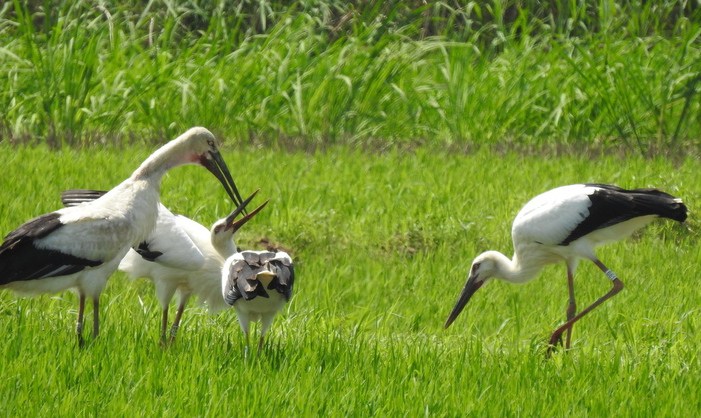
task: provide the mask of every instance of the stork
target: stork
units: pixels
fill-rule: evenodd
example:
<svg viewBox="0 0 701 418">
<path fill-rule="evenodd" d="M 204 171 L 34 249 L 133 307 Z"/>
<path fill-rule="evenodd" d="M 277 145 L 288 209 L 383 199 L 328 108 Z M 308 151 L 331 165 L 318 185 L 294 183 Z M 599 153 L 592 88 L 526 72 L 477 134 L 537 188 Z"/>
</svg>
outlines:
<svg viewBox="0 0 701 418">
<path fill-rule="evenodd" d="M 286 252 L 256 251 L 245 251 L 236 253 L 227 259 L 222 270 L 221 290 L 225 301 L 236 309 L 239 322 L 245 338 L 246 351 L 249 346 L 249 326 L 251 321 L 262 321 L 258 346 L 259 351 L 263 348 L 265 335 L 277 314 L 291 298 L 295 279 L 293 263 L 291 258 Z"/>
<path fill-rule="evenodd" d="M 221 295 L 221 270 L 226 258 L 234 254 L 238 250 L 232 236 L 269 202 L 267 201 L 238 220 L 236 218 L 259 191 L 257 190 L 226 217 L 215 222 L 210 230 L 193 220 L 181 215 L 175 215 L 162 204 L 158 204 L 158 215 L 155 228 L 147 238 L 129 251 L 119 264 L 119 270 L 128 274 L 131 279 L 147 278 L 153 281 L 157 297 L 162 308 L 160 338 L 163 345 L 174 343 L 187 302 L 192 295 L 196 295 L 206 305 L 211 313 L 216 313 L 228 307 Z M 65 206 L 72 206 L 93 200 L 105 193 L 104 191 L 75 189 L 62 192 L 61 199 Z M 178 293 L 178 306 L 169 337 L 167 333 L 169 304 L 176 292 Z"/>
<path fill-rule="evenodd" d="M 73 207 L 63 208 L 32 219 L 8 234 L 0 247 L 0 288 L 8 288 L 20 294 L 56 293 L 68 289 L 75 289 L 80 297 L 76 330 L 79 346 L 84 345 L 82 336 L 85 299 L 91 298 L 93 306 L 93 338 L 99 335 L 99 297 L 109 277 L 116 269 L 129 248 L 143 241 L 154 227 L 157 218 L 161 179 L 169 169 L 186 164 L 203 165 L 219 180 L 232 200 L 238 204 L 242 201 L 233 179 L 217 147 L 215 137 L 205 128 L 195 127 L 164 145 L 150 156 L 124 181 L 94 201 Z"/>
<path fill-rule="evenodd" d="M 556 188 L 535 197 L 526 204 L 516 216 L 512 228 L 514 255 L 511 260 L 498 251 L 487 251 L 477 256 L 472 263 L 466 283 L 456 303 L 445 324 L 445 328 L 449 327 L 461 312 L 474 293 L 493 277 L 513 283 L 522 283 L 533 279 L 544 265 L 564 261 L 566 265 L 569 294 L 567 321 L 553 332 L 549 341 L 548 354 L 550 354 L 557 344 L 562 344 L 562 333 L 567 330 L 565 349 L 570 348 L 572 326 L 586 314 L 623 289 L 623 281 L 596 257 L 595 248 L 602 244 L 626 238 L 659 216 L 681 222 L 687 218 L 687 209 L 681 200 L 656 189 L 638 189 L 628 190 L 615 186 L 603 184 L 576 184 Z M 591 260 L 612 281 L 612 289 L 577 314 L 574 288 L 574 275 L 580 259 Z"/>
</svg>

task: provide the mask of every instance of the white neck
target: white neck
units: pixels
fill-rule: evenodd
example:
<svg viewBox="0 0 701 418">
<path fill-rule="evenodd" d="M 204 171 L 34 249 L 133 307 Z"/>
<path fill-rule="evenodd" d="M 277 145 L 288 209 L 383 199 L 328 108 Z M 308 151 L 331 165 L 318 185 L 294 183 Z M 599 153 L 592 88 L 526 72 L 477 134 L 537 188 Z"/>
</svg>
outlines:
<svg viewBox="0 0 701 418">
<path fill-rule="evenodd" d="M 211 240 L 212 244 L 219 254 L 225 259 L 237 252 L 237 247 L 233 240 L 233 236 L 228 234 L 218 235 L 212 234 L 212 238 Z"/>
<path fill-rule="evenodd" d="M 495 251 L 490 251 L 491 259 L 495 262 L 496 270 L 493 276 L 512 283 L 522 283 L 531 280 L 541 269 L 541 264 L 525 263 L 521 263 L 516 253 L 512 259 L 510 259 L 502 253 Z"/>
<path fill-rule="evenodd" d="M 155 181 L 159 182 L 163 175 L 170 169 L 176 166 L 193 162 L 187 159 L 187 154 L 183 148 L 182 142 L 177 139 L 168 143 L 157 150 L 146 159 L 134 172 L 131 177 L 134 180 L 142 180 Z"/>
</svg>

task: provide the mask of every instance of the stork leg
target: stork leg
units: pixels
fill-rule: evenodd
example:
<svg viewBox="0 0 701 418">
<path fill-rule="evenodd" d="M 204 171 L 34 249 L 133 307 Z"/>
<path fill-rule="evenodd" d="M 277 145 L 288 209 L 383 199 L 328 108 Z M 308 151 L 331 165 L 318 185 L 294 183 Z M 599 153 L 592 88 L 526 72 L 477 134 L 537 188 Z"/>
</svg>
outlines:
<svg viewBox="0 0 701 418">
<path fill-rule="evenodd" d="M 624 286 L 623 282 L 609 269 L 600 261 L 596 259 L 591 260 L 612 280 L 612 289 L 578 314 L 555 330 L 551 336 L 547 353 L 548 357 L 555 347 L 555 345 L 564 331 L 572 327 L 572 325 L 596 307 L 622 290 Z"/>
<path fill-rule="evenodd" d="M 568 262 L 567 267 L 568 291 L 569 295 L 569 299 L 567 311 L 567 321 L 569 321 L 575 316 L 576 312 L 576 306 L 574 290 L 574 271 L 576 266 L 571 266 Z M 565 349 L 569 349 L 571 343 L 572 325 L 567 330 L 566 340 L 564 345 Z M 555 345 L 563 345 L 562 335 L 560 335 L 555 342 Z"/>
<path fill-rule="evenodd" d="M 83 328 L 84 313 L 85 301 L 85 295 L 81 292 L 79 295 L 79 306 L 78 317 L 76 325 L 76 331 L 78 342 L 78 346 L 82 348 L 84 344 L 84 341 L 82 336 Z"/>
<path fill-rule="evenodd" d="M 92 333 L 93 339 L 97 337 L 99 333 L 99 296 L 95 296 L 92 301 L 93 305 L 93 329 Z"/>
<path fill-rule="evenodd" d="M 250 342 L 249 335 L 249 331 L 250 321 L 246 313 L 238 311 L 237 310 L 239 323 L 241 328 L 244 335 L 244 358 L 248 357 Z"/>
<path fill-rule="evenodd" d="M 261 332 L 258 344 L 258 351 L 262 350 L 264 346 L 264 338 L 274 319 L 274 314 L 269 314 L 267 315 L 263 315 L 261 319 Z"/>
<path fill-rule="evenodd" d="M 160 340 L 161 345 L 165 345 L 167 341 L 166 332 L 167 327 L 168 323 L 168 306 L 162 309 L 161 327 Z"/>
<path fill-rule="evenodd" d="M 574 272 L 568 264 L 567 273 L 568 277 L 569 302 L 567 312 L 567 322 L 573 319 L 576 313 L 576 305 L 574 289 Z M 566 339 L 565 348 L 569 350 L 571 343 L 572 325 L 567 330 L 567 334 Z"/>
<path fill-rule="evenodd" d="M 173 343 L 175 339 L 185 307 L 189 298 L 189 295 L 182 295 L 180 301 L 176 315 L 175 319 L 171 328 L 170 335 L 169 343 Z"/>
</svg>

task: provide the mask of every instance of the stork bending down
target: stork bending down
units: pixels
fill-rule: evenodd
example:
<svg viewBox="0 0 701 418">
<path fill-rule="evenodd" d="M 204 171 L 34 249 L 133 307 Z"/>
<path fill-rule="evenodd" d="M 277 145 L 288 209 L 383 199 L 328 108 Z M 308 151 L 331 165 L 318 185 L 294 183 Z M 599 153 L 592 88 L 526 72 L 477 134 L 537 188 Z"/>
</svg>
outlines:
<svg viewBox="0 0 701 418">
<path fill-rule="evenodd" d="M 64 208 L 32 219 L 8 234 L 0 247 L 0 287 L 26 294 L 53 293 L 72 288 L 79 294 L 79 308 L 76 329 L 79 345 L 83 344 L 82 334 L 85 299 L 90 298 L 93 303 L 93 337 L 99 334 L 99 297 L 108 279 L 129 249 L 143 241 L 154 227 L 157 217 L 161 178 L 169 169 L 186 164 L 202 165 L 215 175 L 233 201 L 240 205 L 242 200 L 227 167 L 218 150 L 214 136 L 205 128 L 192 128 L 156 151 L 141 164 L 131 176 L 98 199 L 82 205 Z"/>
<path fill-rule="evenodd" d="M 625 238 L 657 217 L 661 217 L 683 222 L 687 216 L 687 207 L 678 199 L 657 189 L 644 189 L 626 190 L 615 186 L 600 184 L 576 184 L 557 188 L 537 196 L 527 203 L 515 218 L 512 228 L 514 251 L 513 260 L 496 251 L 486 251 L 474 259 L 465 285 L 456 304 L 445 323 L 446 328 L 451 325 L 476 291 L 492 278 L 497 278 L 514 283 L 525 282 L 534 278 L 544 265 L 564 261 L 567 266 L 569 297 L 566 322 L 555 330 L 550 339 L 548 354 L 555 345 L 562 342 L 562 333 L 567 331 L 566 348 L 570 347 L 572 325 L 585 315 L 618 292 L 623 288 L 623 282 L 596 257 L 594 250 L 598 245 Z M 613 282 L 611 290 L 577 314 L 573 278 L 580 259 L 589 259 Z"/>
</svg>

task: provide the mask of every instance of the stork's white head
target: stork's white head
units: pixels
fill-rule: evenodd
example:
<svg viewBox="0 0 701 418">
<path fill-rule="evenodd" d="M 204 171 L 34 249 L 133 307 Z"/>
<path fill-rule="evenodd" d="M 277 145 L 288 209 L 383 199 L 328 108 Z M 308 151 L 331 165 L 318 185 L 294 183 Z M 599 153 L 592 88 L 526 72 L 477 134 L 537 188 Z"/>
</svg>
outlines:
<svg viewBox="0 0 701 418">
<path fill-rule="evenodd" d="M 253 198 L 257 194 L 259 190 L 257 190 L 244 201 L 233 211 L 225 218 L 221 219 L 214 223 L 211 229 L 211 241 L 213 245 L 225 258 L 231 255 L 227 249 L 232 247 L 235 253 L 236 248 L 233 242 L 233 237 L 236 232 L 254 216 L 264 208 L 267 204 L 268 200 L 249 213 L 245 215 L 240 219 L 236 221 L 236 217 L 244 211 L 246 206 Z"/>
<path fill-rule="evenodd" d="M 464 308 L 474 293 L 489 280 L 494 277 L 499 277 L 501 262 L 504 257 L 501 253 L 494 251 L 488 251 L 478 255 L 473 261 L 468 276 L 467 281 L 458 299 L 445 324 L 445 328 L 449 327 L 461 312 Z"/>
<path fill-rule="evenodd" d="M 199 127 L 194 127 L 172 140 L 152 154 L 135 172 L 133 176 L 137 178 L 149 177 L 155 175 L 159 177 L 168 170 L 174 167 L 185 164 L 195 164 L 202 165 L 216 177 L 224 187 L 227 193 L 235 204 L 240 205 L 242 200 L 231 174 L 217 147 L 217 142 L 213 134 L 205 128 Z"/>
</svg>

